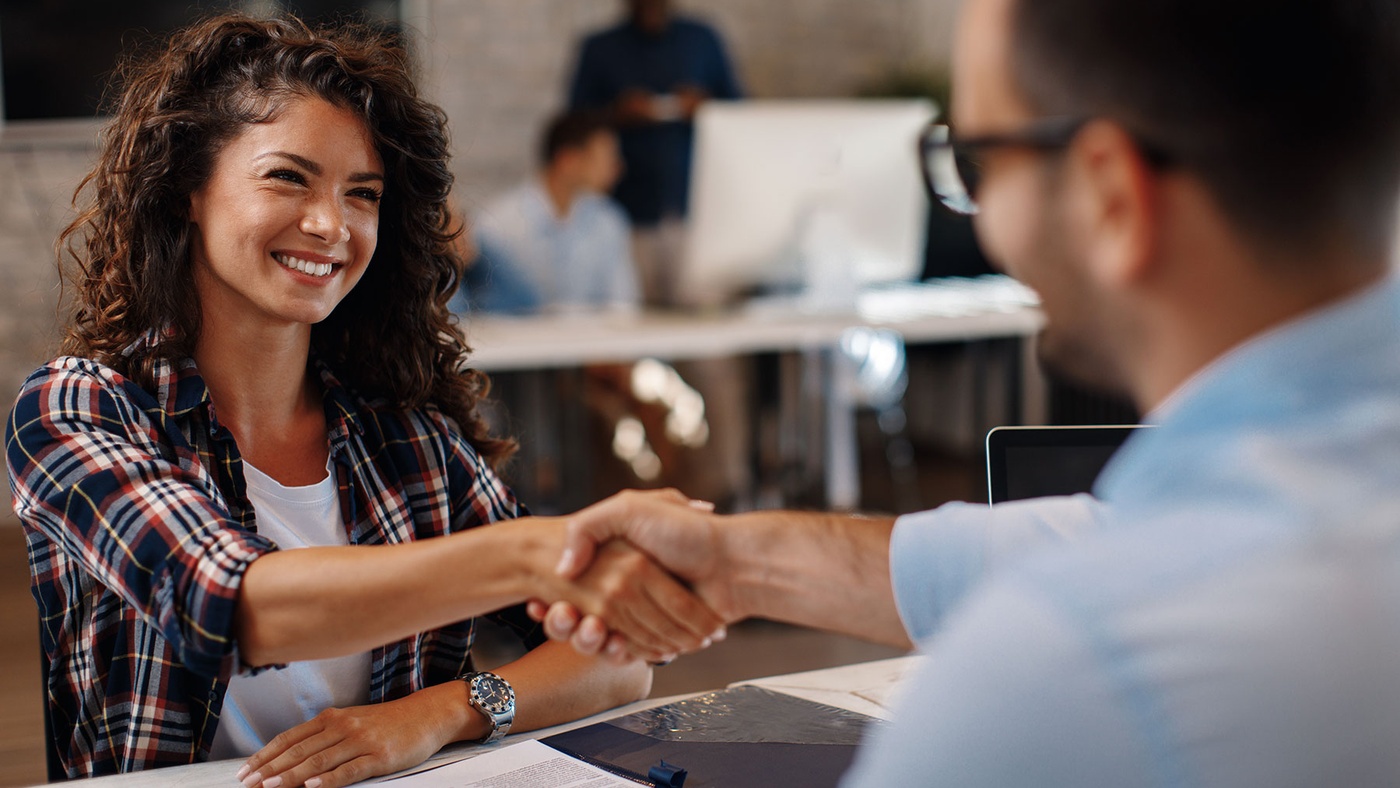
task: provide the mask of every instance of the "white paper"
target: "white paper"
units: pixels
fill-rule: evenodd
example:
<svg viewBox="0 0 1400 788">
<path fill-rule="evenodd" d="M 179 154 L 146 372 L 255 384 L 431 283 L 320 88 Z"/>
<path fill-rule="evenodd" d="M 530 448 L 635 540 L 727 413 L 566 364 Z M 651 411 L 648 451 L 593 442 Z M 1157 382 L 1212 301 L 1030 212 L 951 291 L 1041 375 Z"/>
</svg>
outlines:
<svg viewBox="0 0 1400 788">
<path fill-rule="evenodd" d="M 418 772 L 382 783 L 393 788 L 636 788 L 637 783 L 616 776 L 563 754 L 537 741 L 529 740 L 428 771 Z"/>
<path fill-rule="evenodd" d="M 916 655 L 848 666 L 739 682 L 731 686 L 754 685 L 809 700 L 888 720 L 894 698 L 898 694 L 903 678 L 917 667 L 925 657 Z"/>
</svg>

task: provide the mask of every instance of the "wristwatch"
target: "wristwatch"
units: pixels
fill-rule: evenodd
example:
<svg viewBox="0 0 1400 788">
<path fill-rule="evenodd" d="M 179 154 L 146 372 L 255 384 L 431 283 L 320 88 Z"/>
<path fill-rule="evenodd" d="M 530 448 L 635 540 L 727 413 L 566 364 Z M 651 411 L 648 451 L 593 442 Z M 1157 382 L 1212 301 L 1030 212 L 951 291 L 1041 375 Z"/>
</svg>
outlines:
<svg viewBox="0 0 1400 788">
<path fill-rule="evenodd" d="M 507 681 L 492 672 L 471 672 L 458 677 L 467 683 L 469 690 L 469 703 L 484 714 L 492 726 L 492 731 L 479 743 L 489 743 L 497 741 L 507 734 L 513 722 L 515 714 L 515 697 L 513 689 Z"/>
</svg>

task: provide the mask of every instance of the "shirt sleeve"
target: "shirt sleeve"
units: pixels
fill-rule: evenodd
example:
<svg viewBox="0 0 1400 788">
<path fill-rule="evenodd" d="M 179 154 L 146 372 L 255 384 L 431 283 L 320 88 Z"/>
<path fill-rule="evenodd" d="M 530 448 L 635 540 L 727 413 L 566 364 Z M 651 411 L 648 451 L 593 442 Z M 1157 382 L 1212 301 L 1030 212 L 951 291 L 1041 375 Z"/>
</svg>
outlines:
<svg viewBox="0 0 1400 788">
<path fill-rule="evenodd" d="M 735 100 L 743 98 L 743 90 L 735 73 L 722 38 L 717 31 L 711 29 L 708 36 L 712 53 L 711 60 L 711 84 L 707 86 L 713 98 L 725 100 Z"/>
<path fill-rule="evenodd" d="M 52 541 L 68 560 L 74 561 L 160 631 L 186 668 L 197 674 L 214 677 L 236 650 L 232 632 L 238 594 L 245 571 L 252 561 L 277 548 L 270 540 L 240 528 L 209 481 L 157 439 L 161 427 L 128 396 L 135 385 L 108 379 L 93 371 L 51 366 L 38 371 L 25 382 L 7 425 L 6 447 L 15 511 L 27 526 Z"/>
<path fill-rule="evenodd" d="M 1143 786 L 1161 784 L 1138 723 L 1102 660 L 1074 626 L 1029 588 L 999 581 L 950 620 L 947 631 L 926 647 L 928 658 L 902 688 L 891 723 L 873 732 L 842 784 L 846 788 L 901 785 L 1033 786 Z"/>
<path fill-rule="evenodd" d="M 580 44 L 578 61 L 570 84 L 568 105 L 570 110 L 581 109 L 603 109 L 613 98 L 606 95 L 599 78 L 601 72 L 599 63 L 600 53 L 596 38 L 587 38 Z"/>
<path fill-rule="evenodd" d="M 899 517 L 891 537 L 890 556 L 892 582 L 897 608 L 910 638 L 916 642 L 936 632 L 943 620 L 989 572 L 1038 548 L 1071 540 L 1102 525 L 1108 508 L 1095 498 L 1080 495 L 1009 502 L 990 507 L 982 504 L 951 503 L 934 510 Z"/>
</svg>

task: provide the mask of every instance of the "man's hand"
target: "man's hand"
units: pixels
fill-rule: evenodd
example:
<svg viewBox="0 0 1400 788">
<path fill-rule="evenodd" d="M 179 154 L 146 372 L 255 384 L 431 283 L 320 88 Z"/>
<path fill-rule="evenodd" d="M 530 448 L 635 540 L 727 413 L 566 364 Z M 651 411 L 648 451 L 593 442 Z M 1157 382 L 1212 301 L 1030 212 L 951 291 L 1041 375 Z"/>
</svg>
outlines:
<svg viewBox="0 0 1400 788">
<path fill-rule="evenodd" d="M 710 504 L 694 501 L 675 490 L 649 491 L 626 491 L 568 517 L 566 547 L 558 568 L 561 577 L 575 578 L 592 564 L 602 546 L 622 538 L 679 578 L 687 582 L 702 601 L 722 619 L 698 644 L 701 648 L 724 636 L 723 624 L 742 617 L 725 574 L 721 536 Z M 544 623 L 546 633 L 553 639 L 571 641 L 580 653 L 591 654 L 604 650 L 616 660 L 628 655 L 650 657 L 643 643 L 638 643 L 607 616 L 583 615 L 578 607 L 561 602 L 550 606 L 534 600 L 529 605 L 530 615 Z"/>
<path fill-rule="evenodd" d="M 453 739 L 457 713 L 443 695 L 450 689 L 439 685 L 392 702 L 324 711 L 313 719 L 279 734 L 248 760 L 237 776 L 249 788 L 291 788 L 304 785 L 308 788 L 336 788 L 417 765 Z"/>
<path fill-rule="evenodd" d="M 628 654 L 652 662 L 666 662 L 680 655 L 707 647 L 725 622 L 707 605 L 643 553 L 622 541 L 612 541 L 600 546 L 590 543 L 587 548 L 588 564 L 580 571 L 569 572 L 568 582 L 555 603 L 558 608 L 580 618 L 578 611 L 585 611 L 593 620 L 602 621 L 629 644 L 623 652 L 615 648 L 609 655 L 622 662 Z"/>
<path fill-rule="evenodd" d="M 655 97 L 652 93 L 639 89 L 629 89 L 620 94 L 614 104 L 614 119 L 620 126 L 633 126 L 648 125 L 656 122 Z"/>
<path fill-rule="evenodd" d="M 676 94 L 680 116 L 687 120 L 693 120 L 700 106 L 709 99 L 709 93 L 702 88 L 688 85 L 677 89 Z"/>
</svg>

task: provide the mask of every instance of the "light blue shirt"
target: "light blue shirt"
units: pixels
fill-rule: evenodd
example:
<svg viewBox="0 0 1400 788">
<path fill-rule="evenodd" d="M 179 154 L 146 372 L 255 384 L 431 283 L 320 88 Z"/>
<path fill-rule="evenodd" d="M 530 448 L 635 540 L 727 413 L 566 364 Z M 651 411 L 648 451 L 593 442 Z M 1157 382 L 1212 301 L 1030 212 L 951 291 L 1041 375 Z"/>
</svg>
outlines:
<svg viewBox="0 0 1400 788">
<path fill-rule="evenodd" d="M 1095 492 L 1105 501 L 1050 499 L 1007 507 L 952 506 L 899 521 L 890 546 L 894 588 L 906 626 L 931 657 L 906 686 L 892 724 L 875 733 L 846 780 L 849 786 L 1235 786 L 1400 785 L 1400 286 L 1391 282 L 1285 325 L 1232 350 L 1186 384 L 1157 415 L 1161 427 L 1135 435 L 1105 471 Z"/>
<path fill-rule="evenodd" d="M 534 305 L 546 310 L 638 306 L 639 294 L 632 254 L 629 224 L 621 208 L 607 196 L 587 193 L 576 198 L 566 217 L 559 218 L 539 179 L 534 177 L 499 197 L 478 214 L 474 228 L 482 250 L 483 262 L 501 276 L 525 282 L 534 297 Z"/>
</svg>

